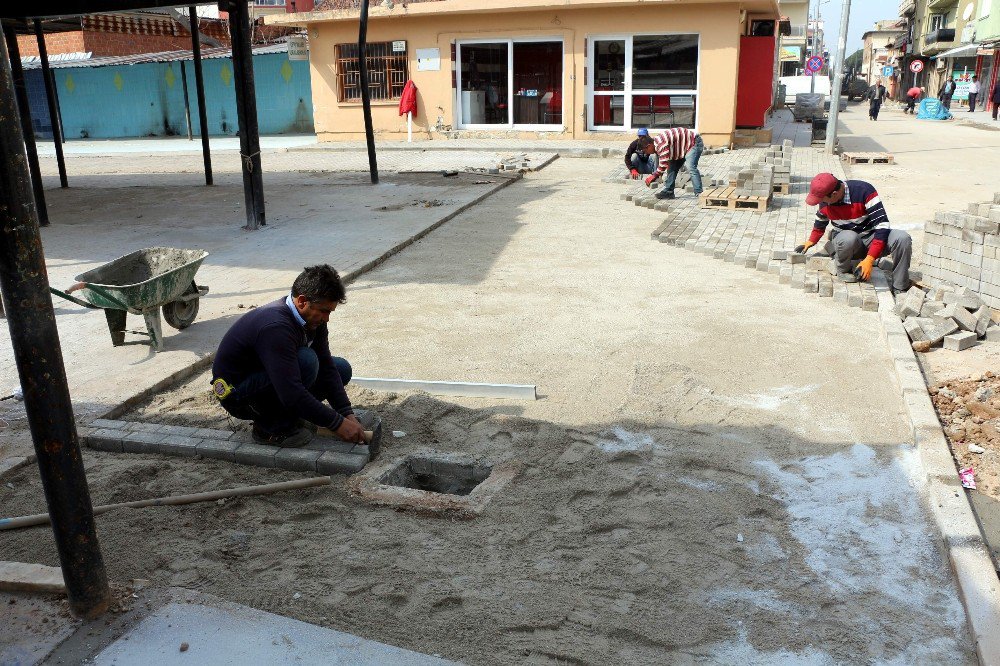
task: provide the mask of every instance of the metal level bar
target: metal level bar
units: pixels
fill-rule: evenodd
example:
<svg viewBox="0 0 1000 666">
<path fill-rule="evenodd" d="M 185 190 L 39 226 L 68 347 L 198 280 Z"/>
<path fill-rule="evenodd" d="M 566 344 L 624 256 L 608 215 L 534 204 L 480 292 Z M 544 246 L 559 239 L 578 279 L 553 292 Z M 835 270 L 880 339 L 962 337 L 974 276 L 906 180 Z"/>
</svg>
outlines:
<svg viewBox="0 0 1000 666">
<path fill-rule="evenodd" d="M 494 384 L 486 383 L 412 380 L 406 379 L 393 379 L 353 377 L 350 384 L 375 390 L 391 391 L 419 390 L 435 395 L 490 398 L 537 400 L 536 385 Z"/>
<path fill-rule="evenodd" d="M 246 205 L 247 230 L 254 230 L 266 225 L 256 103 L 251 41 L 250 37 L 248 4 L 243 0 L 227 0 L 232 47 L 234 79 L 236 95 L 242 170 Z"/>
<path fill-rule="evenodd" d="M 33 129 L 30 116 L 30 106 L 28 101 L 20 55 L 15 31 L 13 26 L 9 24 L 4 27 L 4 33 L 6 40 L 15 97 L 20 114 L 21 132 L 27 157 L 37 217 L 40 226 L 48 226 L 49 222 Z"/>
<path fill-rule="evenodd" d="M 369 82 L 369 77 L 366 48 L 367 27 L 369 8 L 369 0 L 362 0 L 359 29 L 358 51 L 360 76 L 367 149 L 370 169 L 370 176 L 372 184 L 377 184 L 379 179 L 374 139 Z"/>
<path fill-rule="evenodd" d="M 207 124 L 207 112 L 205 98 L 198 19 L 195 5 L 188 8 L 192 41 L 193 62 L 195 74 L 196 94 L 198 102 L 199 122 L 199 132 L 201 137 L 206 185 L 213 185 L 213 179 L 209 138 Z"/>
<path fill-rule="evenodd" d="M 61 187 L 68 188 L 68 181 L 63 150 L 63 142 L 61 122 L 58 106 L 58 99 L 56 95 L 54 76 L 48 62 L 47 49 L 45 42 L 41 21 L 35 18 L 34 27 L 40 59 L 49 113 L 50 123 L 52 127 L 53 138 Z"/>
<path fill-rule="evenodd" d="M 90 496 L 84 469 L 49 288 L 24 139 L 18 117 L 13 78 L 5 45 L 0 41 L 0 117 L 12 121 L 0 123 L 0 208 L 4 217 L 0 229 L 0 292 L 7 307 L 7 320 L 28 420 L 71 610 L 78 616 L 94 618 L 106 611 L 111 601 L 110 589 L 98 540 Z"/>
</svg>

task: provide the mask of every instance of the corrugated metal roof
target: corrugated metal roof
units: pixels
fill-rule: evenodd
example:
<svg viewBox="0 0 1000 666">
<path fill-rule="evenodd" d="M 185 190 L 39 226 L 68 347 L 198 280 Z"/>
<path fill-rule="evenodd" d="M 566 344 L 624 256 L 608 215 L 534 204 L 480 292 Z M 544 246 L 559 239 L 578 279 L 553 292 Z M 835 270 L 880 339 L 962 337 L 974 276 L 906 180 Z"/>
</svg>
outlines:
<svg viewBox="0 0 1000 666">
<path fill-rule="evenodd" d="M 115 56 L 90 57 L 90 53 L 80 54 L 60 54 L 60 56 L 50 56 L 49 61 L 52 69 L 62 68 L 95 67 L 129 65 L 157 62 L 167 62 L 193 60 L 193 52 L 188 50 Z M 253 47 L 253 55 L 286 53 L 288 49 L 287 42 Z M 231 58 L 231 48 L 227 47 L 202 48 L 201 53 L 202 59 Z M 41 69 L 41 62 L 39 56 L 29 56 L 20 58 L 24 69 Z"/>
</svg>

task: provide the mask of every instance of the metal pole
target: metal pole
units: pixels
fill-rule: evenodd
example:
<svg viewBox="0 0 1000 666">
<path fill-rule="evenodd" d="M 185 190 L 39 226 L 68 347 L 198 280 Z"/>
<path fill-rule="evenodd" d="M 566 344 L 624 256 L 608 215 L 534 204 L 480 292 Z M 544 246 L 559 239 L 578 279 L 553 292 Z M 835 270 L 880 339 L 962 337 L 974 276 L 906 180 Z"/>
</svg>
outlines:
<svg viewBox="0 0 1000 666">
<path fill-rule="evenodd" d="M 0 41 L 0 117 L 6 120 L 0 124 L 0 292 L 8 310 L 8 325 L 30 428 L 71 610 L 81 617 L 94 618 L 106 611 L 112 599 L 96 532 L 91 502 L 77 436 L 46 271 L 24 140 L 17 118 L 12 72 L 8 65 L 7 48 Z"/>
<path fill-rule="evenodd" d="M 254 230 L 266 224 L 264 202 L 253 66 L 253 57 L 250 36 L 248 3 L 244 0 L 228 0 L 230 32 L 232 44 L 234 79 L 236 94 L 244 190 L 246 204 L 247 230 Z"/>
<path fill-rule="evenodd" d="M 196 91 L 199 109 L 199 125 L 202 147 L 206 185 L 213 185 L 213 178 L 207 120 L 207 114 L 204 89 L 204 83 L 202 67 L 198 19 L 195 6 L 189 6 L 190 31 L 192 36 L 192 46 Z"/>
<path fill-rule="evenodd" d="M 54 78 L 48 61 L 47 52 L 41 21 L 34 18 L 34 28 L 40 57 L 52 130 L 61 187 L 68 188 L 68 182 L 62 145 L 63 141 Z"/>
<path fill-rule="evenodd" d="M 35 206 L 40 226 L 48 226 L 49 222 L 38 158 L 24 78 L 16 36 L 13 26 L 7 25 L 4 30 L 9 58 L 14 91 L 20 112 L 21 132 L 25 146 L 31 178 L 31 183 L 35 199 Z"/>
<path fill-rule="evenodd" d="M 836 144 L 837 126 L 839 114 L 839 106 L 840 90 L 843 80 L 843 68 L 838 68 L 835 72 L 835 78 L 833 84 L 833 90 L 830 115 L 826 133 L 825 150 L 826 154 L 833 154 Z M 838 40 L 839 61 L 843 60 L 846 56 L 847 38 L 851 0 L 843 0 L 840 33 Z"/>
<path fill-rule="evenodd" d="M 816 34 L 817 30 L 812 18 L 809 18 L 807 22 L 809 27 L 808 29 L 812 31 L 812 35 L 810 41 L 810 57 L 815 57 L 816 53 Z M 816 75 L 815 72 L 811 72 L 810 93 L 815 93 L 815 79 Z M 810 17 L 814 16 L 812 9 L 811 2 L 810 4 L 809 11 Z M 817 13 L 818 11 L 818 4 L 821 0 L 816 0 L 817 4 Z"/>
<path fill-rule="evenodd" d="M 183 93 L 187 133 L 189 141 L 193 141 L 189 96 L 186 72 L 185 62 L 181 59 L 180 64 Z"/>
<path fill-rule="evenodd" d="M 379 180 L 374 140 L 369 83 L 369 76 L 366 49 L 366 39 L 369 8 L 369 0 L 362 0 L 360 19 L 358 45 L 359 67 L 362 91 L 363 112 L 365 125 L 367 149 L 369 161 L 371 182 L 376 185 Z"/>
</svg>

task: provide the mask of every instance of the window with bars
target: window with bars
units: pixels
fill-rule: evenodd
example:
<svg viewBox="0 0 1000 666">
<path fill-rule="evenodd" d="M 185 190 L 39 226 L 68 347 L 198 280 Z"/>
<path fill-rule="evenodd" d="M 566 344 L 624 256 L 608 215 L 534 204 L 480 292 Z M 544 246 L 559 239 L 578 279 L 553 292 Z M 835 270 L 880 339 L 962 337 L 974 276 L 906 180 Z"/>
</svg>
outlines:
<svg viewBox="0 0 1000 666">
<path fill-rule="evenodd" d="M 399 99 L 408 80 L 407 59 L 405 42 L 375 42 L 366 44 L 366 59 L 369 75 L 369 85 L 370 97 L 373 101 Z M 358 44 L 338 44 L 336 48 L 336 65 L 338 98 L 339 102 L 352 102 L 361 101 L 361 80 Z"/>
</svg>

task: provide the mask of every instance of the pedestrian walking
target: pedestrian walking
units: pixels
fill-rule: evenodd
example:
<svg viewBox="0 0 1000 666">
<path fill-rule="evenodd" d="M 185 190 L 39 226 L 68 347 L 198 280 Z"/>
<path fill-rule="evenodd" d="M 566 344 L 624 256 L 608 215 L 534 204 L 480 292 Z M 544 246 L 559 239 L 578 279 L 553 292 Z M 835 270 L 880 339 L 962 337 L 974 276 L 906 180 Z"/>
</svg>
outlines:
<svg viewBox="0 0 1000 666">
<path fill-rule="evenodd" d="M 907 103 L 903 113 L 910 113 L 911 115 L 915 113 L 915 106 L 917 101 L 919 100 L 922 93 L 922 88 L 914 86 L 907 91 L 906 97 Z"/>
<path fill-rule="evenodd" d="M 998 115 L 998 109 L 1000 109 L 1000 79 L 999 77 L 994 86 L 990 99 L 992 103 L 992 119 L 997 121 Z"/>
<path fill-rule="evenodd" d="M 969 113 L 975 112 L 977 98 L 980 91 L 980 84 L 977 76 L 973 76 L 969 86 L 968 94 L 969 96 Z"/>
<path fill-rule="evenodd" d="M 956 87 L 955 81 L 951 78 L 948 78 L 942 85 L 938 93 L 938 97 L 945 108 L 950 110 L 951 103 Z"/>
<path fill-rule="evenodd" d="M 877 121 L 882 103 L 887 95 L 886 89 L 882 84 L 880 78 L 869 90 L 867 94 L 869 101 L 869 118 L 874 121 Z"/>
</svg>

